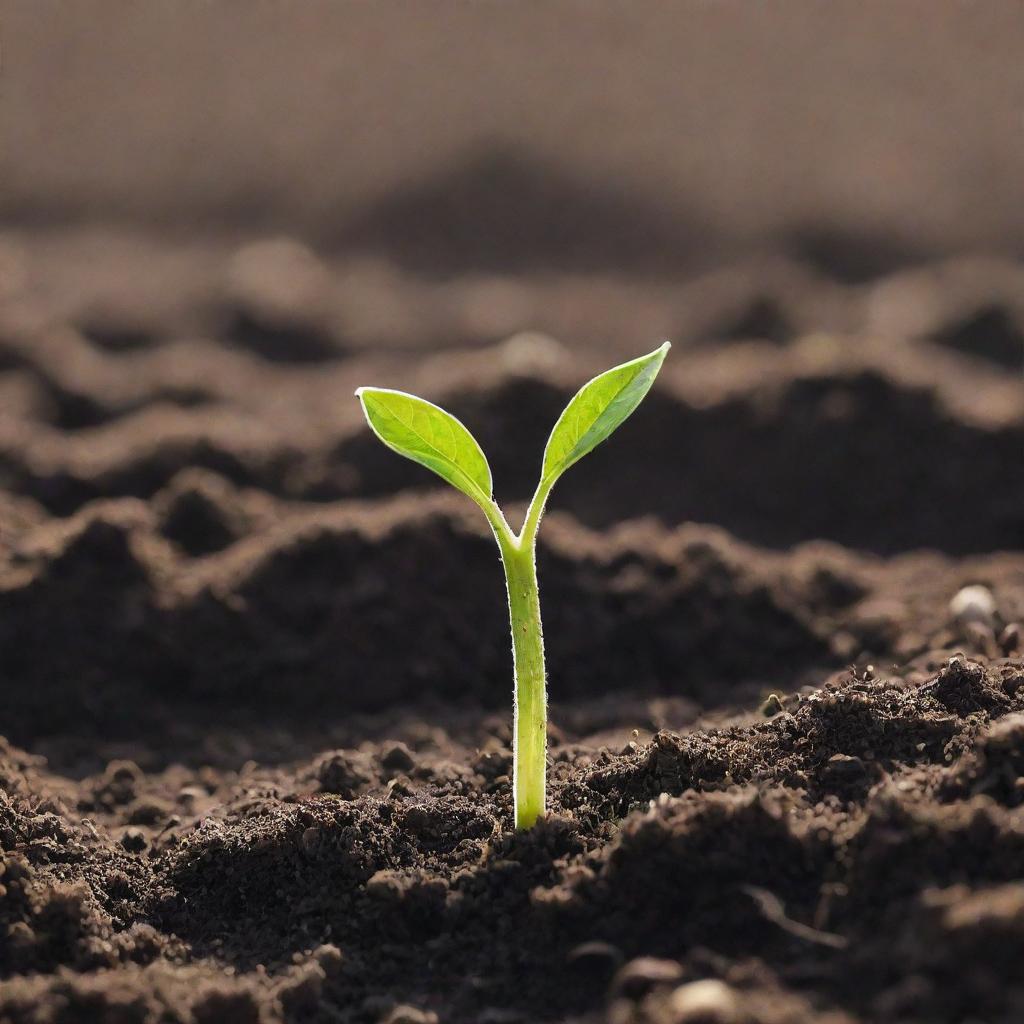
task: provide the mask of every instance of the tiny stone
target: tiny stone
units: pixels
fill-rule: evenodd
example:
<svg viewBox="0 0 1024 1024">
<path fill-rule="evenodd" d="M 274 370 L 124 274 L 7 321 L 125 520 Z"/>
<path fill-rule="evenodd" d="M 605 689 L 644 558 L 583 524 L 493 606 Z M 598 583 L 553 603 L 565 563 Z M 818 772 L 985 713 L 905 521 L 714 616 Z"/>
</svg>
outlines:
<svg viewBox="0 0 1024 1024">
<path fill-rule="evenodd" d="M 682 980 L 684 973 L 680 964 L 676 961 L 649 957 L 641 957 L 630 961 L 619 970 L 612 982 L 611 989 L 613 995 L 621 995 L 634 1000 L 640 999 L 657 986 L 675 984 Z"/>
<path fill-rule="evenodd" d="M 673 991 L 669 1001 L 672 1024 L 734 1024 L 740 1020 L 739 1004 L 735 992 L 727 985 L 718 979 L 703 979 L 683 985 Z"/>
<path fill-rule="evenodd" d="M 971 585 L 963 588 L 950 600 L 949 613 L 956 621 L 965 626 L 970 623 L 978 623 L 991 628 L 996 610 L 995 600 L 989 588 L 979 585 Z"/>
<path fill-rule="evenodd" d="M 1010 656 L 1020 649 L 1021 645 L 1021 627 L 1019 623 L 1014 622 L 1007 625 L 1000 634 L 998 642 L 1001 649 L 1006 656 Z"/>
<path fill-rule="evenodd" d="M 864 775 L 865 767 L 863 760 L 859 757 L 841 754 L 835 754 L 829 758 L 826 768 L 828 774 L 835 778 L 852 779 Z"/>
</svg>

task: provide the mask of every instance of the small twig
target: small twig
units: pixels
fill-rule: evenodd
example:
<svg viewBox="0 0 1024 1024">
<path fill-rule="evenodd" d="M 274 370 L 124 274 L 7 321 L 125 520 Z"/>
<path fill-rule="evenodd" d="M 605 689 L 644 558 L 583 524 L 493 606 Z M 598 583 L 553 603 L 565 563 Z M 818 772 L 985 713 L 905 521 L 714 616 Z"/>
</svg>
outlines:
<svg viewBox="0 0 1024 1024">
<path fill-rule="evenodd" d="M 754 900 L 763 916 L 772 923 L 793 936 L 803 940 L 836 949 L 847 948 L 848 940 L 843 936 L 819 930 L 810 926 L 793 920 L 786 915 L 784 905 L 778 897 L 767 889 L 743 884 L 740 889 Z"/>
</svg>

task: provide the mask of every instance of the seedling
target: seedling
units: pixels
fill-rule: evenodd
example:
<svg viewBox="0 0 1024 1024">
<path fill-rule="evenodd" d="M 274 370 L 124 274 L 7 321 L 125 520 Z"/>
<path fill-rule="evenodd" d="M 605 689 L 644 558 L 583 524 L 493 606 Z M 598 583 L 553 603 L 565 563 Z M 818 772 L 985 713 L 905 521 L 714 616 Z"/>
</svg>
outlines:
<svg viewBox="0 0 1024 1024">
<path fill-rule="evenodd" d="M 434 404 L 404 392 L 362 386 L 356 392 L 371 429 L 386 446 L 428 468 L 476 502 L 488 520 L 499 547 L 507 585 L 514 667 L 513 786 L 516 828 L 531 828 L 545 811 L 546 746 L 546 679 L 535 553 L 538 528 L 552 487 L 566 470 L 601 443 L 627 419 L 645 397 L 661 367 L 670 346 L 667 341 L 655 351 L 604 372 L 582 387 L 565 408 L 552 430 L 544 452 L 540 479 L 518 535 L 512 530 L 492 496 L 492 474 L 480 445 L 460 421 Z"/>
</svg>

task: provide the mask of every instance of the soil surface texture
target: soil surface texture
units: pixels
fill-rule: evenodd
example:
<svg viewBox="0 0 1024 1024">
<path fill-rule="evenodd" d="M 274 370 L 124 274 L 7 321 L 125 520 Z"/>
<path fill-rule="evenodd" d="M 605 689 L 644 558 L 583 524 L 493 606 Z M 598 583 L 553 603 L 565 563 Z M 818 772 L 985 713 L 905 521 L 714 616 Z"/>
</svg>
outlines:
<svg viewBox="0 0 1024 1024">
<path fill-rule="evenodd" d="M 1024 267 L 991 259 L 934 260 L 855 282 L 793 256 L 760 253 L 683 279 L 506 271 L 423 275 L 413 263 L 321 258 L 291 240 L 158 241 L 121 232 L 36 230 L 0 236 L 0 786 L 0 1021 L 12 1024 L 803 1024 L 1007 1024 L 1024 1020 Z M 484 520 L 469 503 L 371 438 L 351 392 L 361 383 L 403 388 L 450 408 L 476 433 L 491 461 L 498 498 L 515 518 L 529 497 L 549 426 L 583 379 L 670 336 L 676 344 L 649 399 L 609 443 L 572 469 L 553 494 L 538 553 L 551 689 L 549 816 L 527 835 L 511 830 L 511 664 L 501 568 Z"/>
</svg>

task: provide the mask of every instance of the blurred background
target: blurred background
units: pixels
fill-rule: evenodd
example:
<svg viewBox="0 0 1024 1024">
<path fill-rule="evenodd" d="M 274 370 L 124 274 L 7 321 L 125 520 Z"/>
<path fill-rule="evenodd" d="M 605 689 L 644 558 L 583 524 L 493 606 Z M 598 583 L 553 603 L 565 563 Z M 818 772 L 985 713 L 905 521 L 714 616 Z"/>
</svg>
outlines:
<svg viewBox="0 0 1024 1024">
<path fill-rule="evenodd" d="M 0 0 L 3 52 L 0 217 L 0 485 L 34 505 L 28 519 L 70 515 L 94 499 L 136 497 L 169 508 L 200 485 L 179 475 L 197 469 L 279 500 L 321 503 L 429 487 L 434 481 L 369 444 L 350 389 L 366 382 L 422 391 L 469 419 L 495 461 L 500 499 L 525 499 L 535 465 L 519 449 L 542 443 L 563 399 L 585 375 L 670 337 L 678 346 L 658 386 L 673 398 L 638 414 L 637 436 L 661 437 L 680 483 L 660 486 L 654 458 L 626 461 L 652 512 L 667 522 L 719 523 L 741 539 L 777 547 L 820 538 L 885 553 L 929 545 L 956 553 L 1018 546 L 1024 540 L 1015 487 L 963 519 L 943 499 L 1002 478 L 1024 417 L 1024 17 L 1018 0 L 971 2 L 581 2 L 187 2 Z M 607 494 L 603 455 L 565 486 L 562 505 L 590 526 L 637 515 L 636 503 Z M 213 495 L 204 493 L 208 512 L 182 550 L 209 553 L 248 533 Z M 834 456 L 808 458 L 808 444 L 828 435 Z"/>
<path fill-rule="evenodd" d="M 710 520 L 756 542 L 783 545 L 814 536 L 887 551 L 925 543 L 962 551 L 1019 543 L 1018 514 L 998 510 L 970 537 L 957 519 L 913 521 L 899 539 L 859 526 L 877 515 L 848 472 L 866 458 L 877 481 L 890 470 L 865 424 L 883 402 L 920 426 L 921 443 L 893 460 L 935 460 L 947 412 L 995 427 L 1021 416 L 1024 357 L 1024 19 L 1018 0 L 971 2 L 611 2 L 186 2 L 0 0 L 3 47 L 0 224 L 0 483 L 62 517 L 96 497 L 152 497 L 181 470 L 197 466 L 282 498 L 317 501 L 382 495 L 423 481 L 363 450 L 352 385 L 369 382 L 425 390 L 471 416 L 495 446 L 519 409 L 516 374 L 562 389 L 616 357 L 648 350 L 663 336 L 678 344 L 662 384 L 679 400 L 658 428 L 689 448 L 731 453 L 697 491 L 664 491 L 653 509 L 669 522 Z M 855 398 L 821 399 L 813 416 L 846 420 L 849 456 L 793 479 L 787 440 L 724 438 L 723 421 L 688 414 L 742 391 L 753 437 L 774 383 L 789 396 L 773 415 L 798 430 L 804 377 L 835 377 L 815 387 L 829 392 L 866 373 Z M 531 387 L 539 444 L 558 398 Z M 528 487 L 520 456 L 510 450 L 504 470 L 514 500 Z M 773 507 L 765 493 L 765 444 L 775 444 L 771 489 L 789 492 Z M 953 487 L 951 470 L 928 486 Z M 792 506 L 818 511 L 796 523 Z"/>
<path fill-rule="evenodd" d="M 662 4 L 567 0 L 552 3 L 432 2 L 137 3 L 130 0 L 3 0 L 2 216 L 20 229 L 101 222 L 171 231 L 293 232 L 330 253 L 373 253 L 431 276 L 472 269 L 676 274 L 751 245 L 779 245 L 849 276 L 869 275 L 924 256 L 975 249 L 1019 255 L 1024 245 L 1024 72 L 1024 20 L 1017 0 L 902 0 L 789 1 L 781 5 L 742 0 Z"/>
<path fill-rule="evenodd" d="M 995 478 L 1003 472 L 998 447 L 970 431 L 1013 426 L 1001 444 L 1012 450 L 1022 413 L 1024 354 L 1024 17 L 1018 0 L 871 2 L 612 2 L 186 2 L 0 0 L 3 64 L 0 139 L 0 485 L 34 503 L 32 515 L 68 516 L 95 498 L 155 498 L 190 468 L 284 499 L 315 502 L 379 496 L 434 483 L 367 444 L 351 387 L 368 382 L 423 391 L 472 419 L 497 460 L 499 497 L 525 498 L 534 466 L 506 438 L 524 418 L 538 447 L 564 395 L 583 375 L 670 337 L 678 346 L 660 384 L 674 400 L 646 415 L 648 436 L 673 437 L 668 455 L 693 486 L 660 488 L 650 508 L 666 522 L 714 522 L 753 542 L 778 546 L 821 537 L 884 552 L 926 545 L 962 552 L 1020 544 L 1022 525 L 1013 496 L 987 503 L 968 524 L 935 497 L 955 493 L 985 454 Z M 601 527 L 632 510 L 603 496 L 601 457 L 565 490 L 564 502 L 583 521 Z M 834 459 L 791 459 L 826 423 L 836 430 Z M 233 534 L 223 525 L 190 549 L 219 551 Z M 895 523 L 879 514 L 895 500 L 917 511 Z M 876 437 L 880 409 L 893 436 Z M 644 460 L 630 464 L 642 487 Z"/>
</svg>

